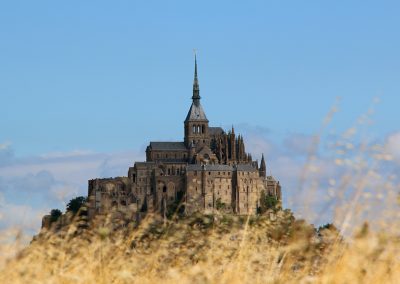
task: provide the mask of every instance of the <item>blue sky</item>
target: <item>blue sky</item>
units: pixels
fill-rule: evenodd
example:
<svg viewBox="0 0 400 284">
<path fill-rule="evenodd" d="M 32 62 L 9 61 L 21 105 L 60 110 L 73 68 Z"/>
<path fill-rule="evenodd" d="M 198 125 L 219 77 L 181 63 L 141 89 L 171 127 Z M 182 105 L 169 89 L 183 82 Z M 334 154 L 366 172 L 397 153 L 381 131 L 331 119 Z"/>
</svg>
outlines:
<svg viewBox="0 0 400 284">
<path fill-rule="evenodd" d="M 181 140 L 183 136 L 183 121 L 190 104 L 193 75 L 193 48 L 198 50 L 199 74 L 202 103 L 212 125 L 228 127 L 233 124 L 250 137 L 255 133 L 262 134 L 268 143 L 254 145 L 254 152 L 259 153 L 273 150 L 272 144 L 281 146 L 294 137 L 304 138 L 318 131 L 325 115 L 335 103 L 337 97 L 341 97 L 340 110 L 334 118 L 330 131 L 334 133 L 347 129 L 368 109 L 376 97 L 380 98 L 373 124 L 367 127 L 370 135 L 383 141 L 389 136 L 399 131 L 398 107 L 400 103 L 400 45 L 398 12 L 400 5 L 399 1 L 247 1 L 92 1 L 1 1 L 0 6 L 0 144 L 4 152 L 0 156 L 0 165 L 13 161 L 22 167 L 28 165 L 28 161 L 85 155 L 98 158 L 103 168 L 80 177 L 79 183 L 67 183 L 76 178 L 73 174 L 62 179 L 70 188 L 77 187 L 74 192 L 82 192 L 86 186 L 85 179 L 94 178 L 98 174 L 125 174 L 126 159 L 119 165 L 122 172 L 103 162 L 116 153 L 123 157 L 139 158 L 149 140 Z M 25 167 L 24 177 L 38 174 L 40 166 L 29 170 Z M 7 201 L 18 199 L 13 194 L 4 194 Z M 4 167 L 0 171 L 0 178 L 7 179 Z M 53 178 L 45 179 L 51 183 L 58 180 Z"/>
</svg>

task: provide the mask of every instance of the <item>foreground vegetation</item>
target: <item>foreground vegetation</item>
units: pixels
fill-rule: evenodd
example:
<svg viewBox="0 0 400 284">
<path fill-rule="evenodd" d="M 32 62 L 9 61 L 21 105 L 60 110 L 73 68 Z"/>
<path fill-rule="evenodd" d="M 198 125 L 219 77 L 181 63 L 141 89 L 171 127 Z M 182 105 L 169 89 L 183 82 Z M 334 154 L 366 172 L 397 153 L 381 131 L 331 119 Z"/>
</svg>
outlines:
<svg viewBox="0 0 400 284">
<path fill-rule="evenodd" d="M 210 216 L 198 215 L 172 220 L 164 220 L 150 215 L 138 226 L 133 222 L 121 221 L 117 226 L 107 218 L 100 218 L 88 227 L 82 225 L 82 220 L 77 219 L 69 226 L 56 232 L 43 231 L 29 246 L 5 261 L 5 251 L 6 247 L 2 247 L 2 265 L 0 273 L 0 283 L 178 283 L 377 283 L 394 283 L 400 278 L 399 239 L 380 234 L 371 233 L 365 224 L 351 242 L 344 241 L 333 225 L 327 225 L 317 230 L 303 221 L 295 220 L 289 210 L 267 216 L 251 217 L 240 217 L 217 215 Z"/>
</svg>

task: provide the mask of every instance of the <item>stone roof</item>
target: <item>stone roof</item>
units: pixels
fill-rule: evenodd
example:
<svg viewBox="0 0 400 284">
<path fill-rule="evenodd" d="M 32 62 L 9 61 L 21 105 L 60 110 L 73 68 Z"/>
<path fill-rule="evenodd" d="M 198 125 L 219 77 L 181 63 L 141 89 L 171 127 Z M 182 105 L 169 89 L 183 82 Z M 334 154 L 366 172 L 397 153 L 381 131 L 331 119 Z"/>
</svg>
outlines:
<svg viewBox="0 0 400 284">
<path fill-rule="evenodd" d="M 209 165 L 205 165 L 204 168 L 205 171 L 233 171 L 233 167 L 228 165 L 224 165 L 216 164 L 218 165 L 210 164 Z M 199 171 L 203 170 L 202 165 L 196 164 L 192 164 L 187 166 L 187 171 L 195 171 L 195 170 Z"/>
<path fill-rule="evenodd" d="M 251 165 L 249 164 L 238 164 L 236 167 L 238 171 L 254 172 L 258 170 L 257 169 Z"/>
<path fill-rule="evenodd" d="M 186 151 L 187 149 L 184 143 L 185 142 L 150 142 L 150 148 L 153 150 L 158 150 L 177 151 Z"/>
<path fill-rule="evenodd" d="M 207 121 L 208 123 L 208 120 L 202 107 L 200 103 L 196 104 L 197 103 L 192 103 L 192 104 L 185 120 L 185 122 L 188 121 L 194 121 L 192 120 L 199 121 Z"/>
<path fill-rule="evenodd" d="M 209 133 L 211 136 L 220 135 L 224 133 L 224 130 L 220 127 L 209 127 Z"/>
</svg>

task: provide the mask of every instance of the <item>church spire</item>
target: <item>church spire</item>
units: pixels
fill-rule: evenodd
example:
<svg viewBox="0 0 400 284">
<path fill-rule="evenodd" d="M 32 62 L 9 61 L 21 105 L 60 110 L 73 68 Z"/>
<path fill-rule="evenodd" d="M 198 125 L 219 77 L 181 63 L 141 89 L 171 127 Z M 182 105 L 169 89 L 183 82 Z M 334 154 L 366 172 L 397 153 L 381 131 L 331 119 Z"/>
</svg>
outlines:
<svg viewBox="0 0 400 284">
<path fill-rule="evenodd" d="M 260 177 L 264 177 L 265 179 L 266 175 L 266 165 L 264 157 L 264 154 L 262 154 L 261 164 L 259 170 Z"/>
<path fill-rule="evenodd" d="M 199 94 L 199 86 L 197 72 L 197 57 L 195 52 L 195 68 L 194 75 L 193 90 L 193 94 L 192 98 L 193 102 L 196 106 L 198 106 L 200 102 L 200 98 L 201 98 Z"/>
</svg>

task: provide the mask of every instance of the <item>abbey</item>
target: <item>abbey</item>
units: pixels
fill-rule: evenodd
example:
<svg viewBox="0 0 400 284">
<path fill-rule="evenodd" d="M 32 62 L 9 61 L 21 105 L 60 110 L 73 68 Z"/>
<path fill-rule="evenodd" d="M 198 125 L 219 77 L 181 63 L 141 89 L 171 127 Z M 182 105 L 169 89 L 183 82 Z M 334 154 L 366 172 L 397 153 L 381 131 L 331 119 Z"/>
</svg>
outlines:
<svg viewBox="0 0 400 284">
<path fill-rule="evenodd" d="M 179 203 L 187 215 L 195 212 L 212 213 L 219 211 L 236 214 L 247 215 L 256 214 L 261 204 L 261 199 L 271 195 L 276 198 L 280 204 L 282 198 L 280 184 L 271 176 L 267 176 L 264 156 L 262 156 L 260 166 L 246 150 L 244 139 L 241 135 L 236 136 L 233 126 L 228 132 L 219 127 L 211 127 L 201 103 L 197 69 L 197 61 L 195 57 L 195 64 L 192 103 L 184 122 L 184 141 L 176 142 L 150 142 L 146 150 L 146 162 L 137 162 L 129 169 L 127 177 L 120 177 L 109 179 L 95 179 L 89 181 L 88 194 L 88 212 L 90 216 L 121 210 L 134 213 L 149 212 L 164 214 L 169 206 Z"/>
</svg>

